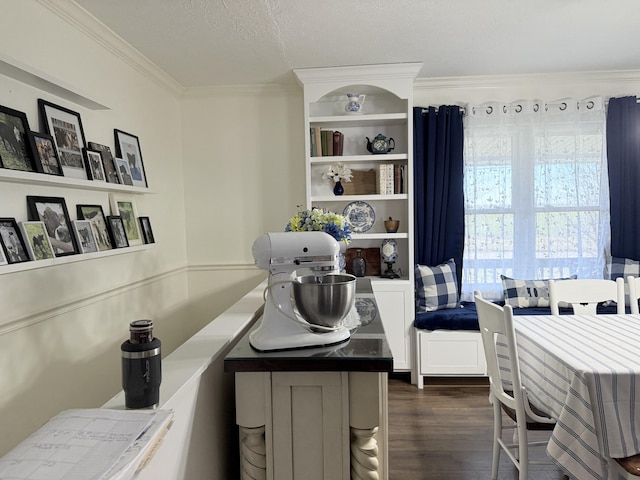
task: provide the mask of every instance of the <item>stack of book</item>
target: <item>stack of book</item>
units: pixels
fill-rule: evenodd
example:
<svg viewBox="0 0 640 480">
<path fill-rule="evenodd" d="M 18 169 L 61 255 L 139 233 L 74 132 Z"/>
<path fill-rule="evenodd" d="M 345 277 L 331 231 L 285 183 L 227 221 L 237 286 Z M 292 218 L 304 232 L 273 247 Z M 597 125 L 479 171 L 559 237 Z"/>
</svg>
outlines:
<svg viewBox="0 0 640 480">
<path fill-rule="evenodd" d="M 405 177 L 406 173 L 406 165 L 394 164 L 380 164 L 378 171 L 378 193 L 382 195 L 389 195 L 406 193 Z"/>
<path fill-rule="evenodd" d="M 310 156 L 342 156 L 343 152 L 344 134 L 340 132 L 326 129 L 322 129 L 318 127 L 310 127 Z"/>
</svg>

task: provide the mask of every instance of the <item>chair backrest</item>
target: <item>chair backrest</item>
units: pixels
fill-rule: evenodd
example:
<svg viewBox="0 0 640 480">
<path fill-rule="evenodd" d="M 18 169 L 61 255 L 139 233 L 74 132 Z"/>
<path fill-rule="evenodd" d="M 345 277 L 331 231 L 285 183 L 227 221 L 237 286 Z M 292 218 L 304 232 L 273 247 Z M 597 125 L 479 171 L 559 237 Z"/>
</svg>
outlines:
<svg viewBox="0 0 640 480">
<path fill-rule="evenodd" d="M 569 280 L 548 280 L 551 313 L 554 315 L 559 315 L 559 304 L 563 302 L 568 304 L 573 308 L 573 312 L 577 314 L 596 314 L 598 303 L 609 301 L 613 301 L 617 302 L 617 313 L 625 314 L 625 302 L 624 281 L 620 282 L 612 280 L 600 279 L 573 279 Z"/>
<path fill-rule="evenodd" d="M 524 410 L 520 413 L 516 393 L 521 391 L 521 380 L 517 352 L 517 348 L 512 309 L 510 305 L 501 306 L 483 299 L 479 292 L 474 292 L 474 297 L 490 383 L 490 390 L 493 397 L 508 407 L 516 411 L 517 415 L 524 414 Z M 506 343 L 509 359 L 509 378 L 505 379 L 498 360 L 497 341 Z M 507 384 L 511 383 L 513 393 L 505 391 L 505 383 Z"/>
<path fill-rule="evenodd" d="M 630 312 L 636 314 L 640 313 L 638 301 L 640 297 L 640 277 L 628 276 L 627 281 L 629 299 L 630 307 Z"/>
</svg>

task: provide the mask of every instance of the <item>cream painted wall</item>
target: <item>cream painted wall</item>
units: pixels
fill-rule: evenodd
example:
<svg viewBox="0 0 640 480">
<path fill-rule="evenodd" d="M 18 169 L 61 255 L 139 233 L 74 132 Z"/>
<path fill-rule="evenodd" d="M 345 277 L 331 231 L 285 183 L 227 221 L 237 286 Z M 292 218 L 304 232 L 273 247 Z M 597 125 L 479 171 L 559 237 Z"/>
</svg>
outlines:
<svg viewBox="0 0 640 480">
<path fill-rule="evenodd" d="M 139 214 L 150 216 L 158 244 L 147 250 L 11 273 L 0 272 L 0 404 L 0 456 L 52 416 L 67 408 L 100 406 L 121 389 L 120 354 L 119 345 L 128 335 L 128 322 L 140 318 L 153 318 L 165 352 L 173 350 L 198 329 L 191 326 L 188 311 L 184 192 L 182 167 L 181 112 L 179 97 L 161 81 L 153 80 L 141 70 L 101 44 L 90 22 L 80 27 L 62 12 L 54 13 L 45 3 L 34 0 L 3 0 L 0 28 L 3 40 L 0 44 L 0 104 L 26 113 L 32 130 L 40 130 L 36 99 L 43 98 L 80 113 L 87 140 L 114 146 L 113 129 L 117 128 L 138 135 L 152 194 L 135 197 Z M 109 213 L 109 198 L 106 192 L 0 182 L 0 216 L 27 220 L 26 195 L 56 196 L 65 198 L 71 218 L 76 219 L 75 205 L 79 203 L 99 203 Z M 7 63 L 15 64 L 52 80 L 107 106 L 109 110 L 93 110 L 7 76 Z"/>
<path fill-rule="evenodd" d="M 183 91 L 141 59 L 138 64 L 100 40 L 103 33 L 90 20 L 77 22 L 53 7 L 70 3 L 53 0 L 4 0 L 0 26 L 4 38 L 0 46 L 0 104 L 26 112 L 33 130 L 39 130 L 36 98 L 45 98 L 80 112 L 87 139 L 113 146 L 113 127 L 139 135 L 152 194 L 135 197 L 139 212 L 150 216 L 158 243 L 148 250 L 9 274 L 0 274 L 0 402 L 0 456 L 52 416 L 65 408 L 99 406 L 120 390 L 119 344 L 126 337 L 128 321 L 138 318 L 153 318 L 166 355 L 255 286 L 265 275 L 254 267 L 250 245 L 262 232 L 282 230 L 297 206 L 304 203 L 304 152 L 302 92 L 296 85 L 288 88 L 238 87 Z M 415 104 L 422 106 L 538 97 L 546 99 L 639 93 L 640 75 L 604 73 L 599 75 L 557 75 L 528 77 L 418 80 L 415 90 Z M 25 194 L 65 197 L 74 218 L 75 203 L 100 203 L 108 210 L 107 193 L 0 182 L 0 215 L 26 219 Z M 14 59 L 110 107 L 106 110 L 90 110 L 6 76 L 1 64 Z"/>
</svg>

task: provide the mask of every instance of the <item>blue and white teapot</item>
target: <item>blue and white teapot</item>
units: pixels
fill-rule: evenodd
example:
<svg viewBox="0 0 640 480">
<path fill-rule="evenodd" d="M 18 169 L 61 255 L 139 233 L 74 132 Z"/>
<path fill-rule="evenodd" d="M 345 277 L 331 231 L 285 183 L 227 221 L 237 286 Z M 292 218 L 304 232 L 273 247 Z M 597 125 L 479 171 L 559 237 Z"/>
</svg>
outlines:
<svg viewBox="0 0 640 480">
<path fill-rule="evenodd" d="M 362 105 L 365 100 L 365 95 L 363 94 L 347 93 L 348 102 L 345 107 L 346 113 L 351 114 L 355 114 L 362 113 Z"/>
</svg>

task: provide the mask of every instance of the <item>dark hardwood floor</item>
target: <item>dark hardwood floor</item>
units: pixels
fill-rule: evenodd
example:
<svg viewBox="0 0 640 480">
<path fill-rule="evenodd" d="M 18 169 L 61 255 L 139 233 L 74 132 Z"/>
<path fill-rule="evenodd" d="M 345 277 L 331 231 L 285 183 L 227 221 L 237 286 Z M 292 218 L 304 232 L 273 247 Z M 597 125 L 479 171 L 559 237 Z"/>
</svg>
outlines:
<svg viewBox="0 0 640 480">
<path fill-rule="evenodd" d="M 462 480 L 491 479 L 492 433 L 493 417 L 492 408 L 488 402 L 488 385 L 486 379 L 448 379 L 426 378 L 423 391 L 410 384 L 408 376 L 394 374 L 389 380 L 389 480 Z M 563 475 L 554 465 L 530 465 L 530 480 L 563 480 Z M 500 458 L 499 480 L 517 479 L 517 470 L 503 453 Z M 536 447 L 531 451 L 535 459 L 546 459 L 545 447 Z M 549 433 L 535 432 L 529 438 L 542 439 Z"/>
</svg>

